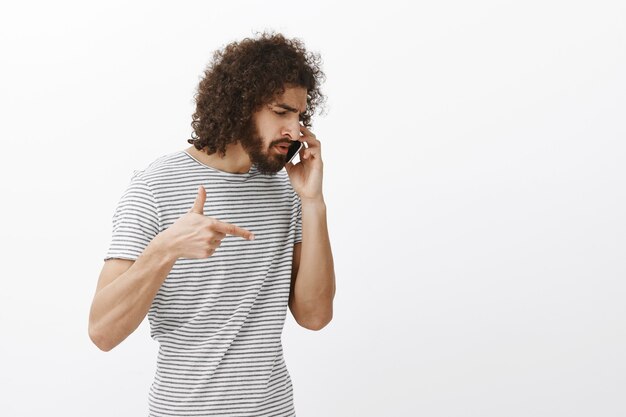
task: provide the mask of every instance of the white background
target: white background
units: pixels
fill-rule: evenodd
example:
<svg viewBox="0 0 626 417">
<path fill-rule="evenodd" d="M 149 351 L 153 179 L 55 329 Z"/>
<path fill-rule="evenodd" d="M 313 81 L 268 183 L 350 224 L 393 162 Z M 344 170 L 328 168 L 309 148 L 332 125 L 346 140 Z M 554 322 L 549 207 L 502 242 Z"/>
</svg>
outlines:
<svg viewBox="0 0 626 417">
<path fill-rule="evenodd" d="M 109 353 L 100 352 L 87 337 L 89 307 L 110 238 L 113 209 L 134 172 L 161 155 L 187 147 L 196 84 L 215 49 L 268 28 L 303 40 L 308 49 L 321 53 L 326 74 L 327 113 L 314 119 L 313 130 L 323 143 L 325 197 L 337 279 L 334 321 L 318 333 L 300 328 L 289 314 L 283 336 L 286 362 L 293 380 L 297 416 L 463 416 L 626 416 L 626 163 L 626 4 L 619 1 L 480 1 L 413 2 L 278 2 L 13 2 L 0 6 L 0 193 L 2 262 L 0 300 L 0 414 L 4 416 L 147 416 L 148 389 L 154 375 L 157 345 L 149 336 L 147 319 L 130 337 Z"/>
</svg>

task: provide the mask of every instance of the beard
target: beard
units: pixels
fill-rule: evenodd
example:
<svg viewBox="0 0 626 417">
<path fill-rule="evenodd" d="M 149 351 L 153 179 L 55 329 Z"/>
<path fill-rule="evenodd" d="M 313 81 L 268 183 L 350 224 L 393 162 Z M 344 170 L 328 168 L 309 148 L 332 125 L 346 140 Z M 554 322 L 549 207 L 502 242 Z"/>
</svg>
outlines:
<svg viewBox="0 0 626 417">
<path fill-rule="evenodd" d="M 264 140 L 260 137 L 256 125 L 253 120 L 249 127 L 241 140 L 242 146 L 249 156 L 252 163 L 256 165 L 259 172 L 264 175 L 275 175 L 282 170 L 286 163 L 286 155 L 274 152 L 273 147 L 277 144 L 286 140 L 284 139 L 272 142 L 266 150 Z"/>
</svg>

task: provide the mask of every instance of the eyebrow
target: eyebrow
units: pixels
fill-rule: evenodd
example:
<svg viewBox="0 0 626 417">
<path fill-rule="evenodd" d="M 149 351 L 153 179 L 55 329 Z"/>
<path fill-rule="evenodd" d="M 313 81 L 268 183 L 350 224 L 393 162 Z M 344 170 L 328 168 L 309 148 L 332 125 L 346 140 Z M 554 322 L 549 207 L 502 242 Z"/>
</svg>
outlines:
<svg viewBox="0 0 626 417">
<path fill-rule="evenodd" d="M 299 115 L 305 113 L 299 113 L 297 109 L 290 106 L 284 103 L 275 103 L 274 105 L 294 113 L 298 113 Z"/>
</svg>

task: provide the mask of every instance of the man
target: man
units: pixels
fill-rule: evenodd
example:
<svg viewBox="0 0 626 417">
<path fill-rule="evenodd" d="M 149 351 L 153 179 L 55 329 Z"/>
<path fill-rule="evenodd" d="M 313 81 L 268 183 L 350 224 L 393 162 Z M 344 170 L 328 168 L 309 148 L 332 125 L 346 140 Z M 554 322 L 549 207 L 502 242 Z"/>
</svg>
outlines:
<svg viewBox="0 0 626 417">
<path fill-rule="evenodd" d="M 295 320 L 306 329 L 319 330 L 331 321 L 335 285 L 334 268 L 326 221 L 326 208 L 322 193 L 323 168 L 320 142 L 308 128 L 311 116 L 323 99 L 319 85 L 324 76 L 317 56 L 307 52 L 299 41 L 286 39 L 280 34 L 263 34 L 258 38 L 231 43 L 215 54 L 199 85 L 192 125 L 191 147 L 158 158 L 143 170 L 135 172 L 113 215 L 113 234 L 90 311 L 89 336 L 105 352 L 120 344 L 148 315 L 152 337 L 159 342 L 156 374 L 149 395 L 150 416 L 295 416 L 291 381 L 282 354 L 281 335 L 288 306 Z M 285 149 L 293 140 L 305 143 L 298 164 L 286 163 Z"/>
</svg>

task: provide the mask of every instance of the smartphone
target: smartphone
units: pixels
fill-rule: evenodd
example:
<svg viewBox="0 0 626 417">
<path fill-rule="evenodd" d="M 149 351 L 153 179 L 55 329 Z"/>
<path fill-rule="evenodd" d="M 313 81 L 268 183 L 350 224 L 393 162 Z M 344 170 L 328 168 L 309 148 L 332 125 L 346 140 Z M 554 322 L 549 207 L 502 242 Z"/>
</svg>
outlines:
<svg viewBox="0 0 626 417">
<path fill-rule="evenodd" d="M 299 141 L 295 140 L 297 141 L 292 141 L 292 142 L 289 147 L 286 158 L 286 164 L 292 161 L 293 158 L 297 155 L 304 145 L 303 142 Z"/>
</svg>

